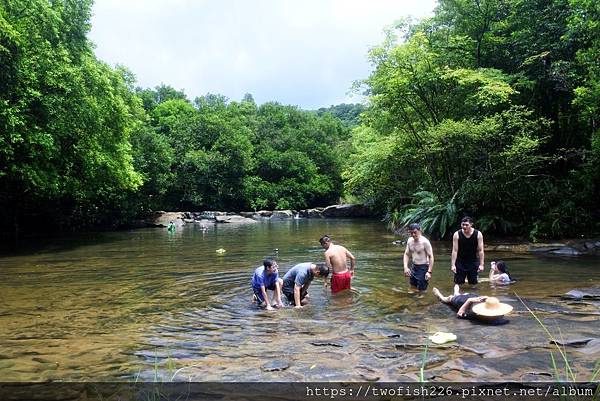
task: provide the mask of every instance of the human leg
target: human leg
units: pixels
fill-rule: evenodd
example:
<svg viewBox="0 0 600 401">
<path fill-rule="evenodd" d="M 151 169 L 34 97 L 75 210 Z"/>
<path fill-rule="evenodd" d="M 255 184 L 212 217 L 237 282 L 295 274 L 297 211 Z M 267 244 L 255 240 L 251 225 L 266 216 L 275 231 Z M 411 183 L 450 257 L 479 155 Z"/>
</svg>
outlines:
<svg viewBox="0 0 600 401">
<path fill-rule="evenodd" d="M 432 292 L 441 302 L 446 303 L 450 303 L 452 298 L 452 296 L 443 296 L 443 295 L 438 289 L 434 287 L 432 290 Z"/>
<path fill-rule="evenodd" d="M 413 287 L 420 291 L 425 291 L 428 286 L 428 282 L 425 278 L 425 274 L 427 273 L 429 266 L 428 264 L 422 264 L 418 265 L 413 265 L 411 272 L 410 282 Z"/>
<path fill-rule="evenodd" d="M 262 294 L 262 291 L 258 290 L 255 288 L 253 288 L 253 293 L 254 291 L 253 298 L 253 302 L 260 306 L 265 306 L 265 304 L 266 304 Z"/>
<path fill-rule="evenodd" d="M 281 297 L 281 290 L 283 285 L 283 281 L 280 277 L 276 282 L 275 285 L 275 291 L 274 295 L 275 301 L 277 306 L 282 307 L 283 307 L 283 305 Z"/>
<path fill-rule="evenodd" d="M 470 285 L 474 285 L 478 283 L 478 272 L 477 267 L 474 269 L 472 269 L 467 272 L 467 278 L 468 282 Z"/>
</svg>

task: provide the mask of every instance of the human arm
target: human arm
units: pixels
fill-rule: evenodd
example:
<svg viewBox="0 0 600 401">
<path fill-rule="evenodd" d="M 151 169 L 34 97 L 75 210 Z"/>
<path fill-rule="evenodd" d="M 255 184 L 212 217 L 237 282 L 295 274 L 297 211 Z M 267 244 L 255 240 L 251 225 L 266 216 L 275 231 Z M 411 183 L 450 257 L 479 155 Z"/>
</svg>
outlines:
<svg viewBox="0 0 600 401">
<path fill-rule="evenodd" d="M 346 249 L 345 248 L 346 257 L 350 259 L 350 271 L 352 276 L 354 275 L 355 265 L 355 258 L 353 254 L 349 251 Z"/>
<path fill-rule="evenodd" d="M 471 298 L 467 299 L 463 305 L 461 306 L 457 312 L 457 317 L 462 318 L 466 317 L 467 311 L 469 311 L 472 305 L 473 304 L 485 301 L 486 297 L 484 296 L 480 296 L 482 297 Z"/>
<path fill-rule="evenodd" d="M 406 276 L 410 276 L 411 272 L 408 266 L 408 265 L 410 258 L 410 249 L 409 245 L 412 238 L 408 239 L 407 243 L 403 258 L 404 274 Z"/>
<path fill-rule="evenodd" d="M 261 285 L 261 291 L 264 301 L 265 299 L 266 308 L 267 310 L 271 310 L 273 309 L 270 302 L 266 288 L 264 285 Z"/>
<path fill-rule="evenodd" d="M 490 281 L 494 281 L 495 280 L 496 272 L 496 262 L 494 261 L 492 261 L 490 265 L 489 279 Z"/>
<path fill-rule="evenodd" d="M 331 255 L 326 252 L 325 253 L 325 263 L 329 271 L 332 272 L 333 270 L 332 266 Z M 326 278 L 324 278 L 324 286 L 327 287 L 327 283 L 328 279 L 331 280 L 331 275 L 327 275 L 329 276 Z"/>
<path fill-rule="evenodd" d="M 429 266 L 428 270 L 425 275 L 425 280 L 430 280 L 431 277 L 434 264 L 434 258 L 431 243 L 427 240 L 425 244 L 425 251 L 428 257 L 428 262 Z"/>
<path fill-rule="evenodd" d="M 294 294 L 295 308 L 302 308 L 300 295 L 301 293 L 301 289 L 302 287 L 297 284 L 295 284 L 294 289 Z"/>
<path fill-rule="evenodd" d="M 455 273 L 456 273 L 456 268 L 455 263 L 456 263 L 458 248 L 458 232 L 455 232 L 453 236 L 453 246 L 451 256 L 451 271 Z"/>
<path fill-rule="evenodd" d="M 484 269 L 484 248 L 483 235 L 479 230 L 478 233 L 478 239 L 477 237 L 478 243 L 479 262 L 479 266 L 478 271 L 483 273 Z"/>
</svg>

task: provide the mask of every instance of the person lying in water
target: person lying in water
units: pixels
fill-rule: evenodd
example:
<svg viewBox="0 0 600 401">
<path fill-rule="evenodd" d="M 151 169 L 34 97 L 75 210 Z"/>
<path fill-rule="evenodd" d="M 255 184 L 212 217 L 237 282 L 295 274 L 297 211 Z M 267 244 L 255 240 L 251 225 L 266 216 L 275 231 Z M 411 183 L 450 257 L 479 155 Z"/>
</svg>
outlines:
<svg viewBox="0 0 600 401">
<path fill-rule="evenodd" d="M 283 304 L 281 298 L 281 292 L 283 281 L 278 274 L 278 264 L 272 259 L 268 258 L 263 261 L 263 265 L 256 268 L 252 280 L 252 286 L 254 294 L 253 299 L 259 306 L 264 307 L 268 310 L 273 310 L 267 291 L 268 290 L 273 291 L 274 302 L 275 300 L 274 306 L 283 307 Z"/>
<path fill-rule="evenodd" d="M 490 282 L 501 284 L 509 284 L 514 281 L 509 272 L 507 264 L 503 261 L 492 261 L 491 264 L 489 278 Z"/>
<path fill-rule="evenodd" d="M 448 296 L 444 296 L 437 288 L 433 288 L 432 292 L 440 301 L 451 306 L 455 310 L 458 318 L 477 320 L 493 324 L 503 324 L 508 322 L 503 316 L 512 311 L 513 307 L 507 304 L 499 302 L 498 298 L 467 293 L 459 294 L 456 285 L 454 295 Z"/>
</svg>

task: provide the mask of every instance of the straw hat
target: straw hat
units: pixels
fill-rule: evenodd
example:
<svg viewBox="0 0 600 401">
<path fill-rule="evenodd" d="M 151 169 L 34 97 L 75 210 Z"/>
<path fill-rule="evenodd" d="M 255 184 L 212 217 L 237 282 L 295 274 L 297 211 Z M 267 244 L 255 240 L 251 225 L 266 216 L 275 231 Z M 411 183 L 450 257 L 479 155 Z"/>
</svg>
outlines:
<svg viewBox="0 0 600 401">
<path fill-rule="evenodd" d="M 498 298 L 494 297 L 487 297 L 485 301 L 477 304 L 472 307 L 472 312 L 478 315 L 488 317 L 499 317 L 505 315 L 509 313 L 513 310 L 513 306 L 503 303 L 499 302 Z"/>
</svg>

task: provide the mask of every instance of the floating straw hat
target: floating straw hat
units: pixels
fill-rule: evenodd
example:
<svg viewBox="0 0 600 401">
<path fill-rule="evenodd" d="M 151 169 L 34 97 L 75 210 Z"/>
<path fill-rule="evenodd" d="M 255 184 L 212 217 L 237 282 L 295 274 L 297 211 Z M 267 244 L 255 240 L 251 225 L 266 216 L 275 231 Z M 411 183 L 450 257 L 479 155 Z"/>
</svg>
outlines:
<svg viewBox="0 0 600 401">
<path fill-rule="evenodd" d="M 478 315 L 488 317 L 499 317 L 505 315 L 509 313 L 513 310 L 513 306 L 503 303 L 499 302 L 498 298 L 494 297 L 487 297 L 485 301 L 477 304 L 472 307 L 472 312 Z"/>
</svg>

